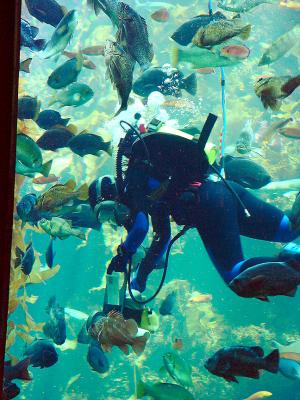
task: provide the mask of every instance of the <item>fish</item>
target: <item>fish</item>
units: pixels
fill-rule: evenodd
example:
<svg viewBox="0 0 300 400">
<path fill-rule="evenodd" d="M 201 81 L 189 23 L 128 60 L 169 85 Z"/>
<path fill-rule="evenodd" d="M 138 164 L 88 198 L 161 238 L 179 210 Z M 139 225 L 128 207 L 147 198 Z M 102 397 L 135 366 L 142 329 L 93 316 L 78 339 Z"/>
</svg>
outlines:
<svg viewBox="0 0 300 400">
<path fill-rule="evenodd" d="M 270 77 L 261 77 L 254 83 L 254 88 L 256 95 L 260 98 L 265 109 L 271 108 L 272 110 L 277 111 L 281 108 L 281 100 L 286 98 L 290 95 L 297 89 L 300 84 L 300 74 L 294 77 L 290 76 Z"/>
<path fill-rule="evenodd" d="M 65 205 L 73 202 L 77 200 L 83 202 L 88 200 L 88 188 L 87 184 L 83 184 L 79 189 L 75 190 L 76 184 L 74 180 L 71 179 L 64 184 L 56 184 L 50 188 L 38 198 L 37 204 L 36 206 L 38 210 L 43 211 L 54 211 L 59 208 Z"/>
<path fill-rule="evenodd" d="M 123 315 L 113 310 L 90 326 L 88 330 L 89 335 L 99 343 L 104 352 L 110 352 L 113 346 L 119 347 L 122 352 L 127 355 L 129 354 L 129 346 L 131 346 L 135 354 L 141 354 L 144 350 L 150 335 L 148 331 L 142 331 L 142 336 L 137 336 L 139 331 L 137 323 L 133 319 L 125 320 Z"/>
<path fill-rule="evenodd" d="M 175 304 L 176 300 L 176 293 L 174 292 L 172 292 L 167 295 L 167 296 L 162 302 L 159 308 L 159 313 L 164 316 L 168 315 L 172 315 L 172 310 Z"/>
<path fill-rule="evenodd" d="M 195 400 L 194 396 L 186 389 L 181 386 L 176 384 L 164 383 L 148 384 L 142 381 L 139 381 L 137 387 L 137 398 L 140 399 L 144 398 L 146 396 L 150 396 L 154 400 L 172 400 L 176 399 L 185 400 Z"/>
<path fill-rule="evenodd" d="M 107 75 L 113 85 L 113 87 L 117 89 L 118 97 L 121 104 L 119 109 L 114 116 L 117 116 L 121 111 L 127 110 L 129 97 L 132 89 L 133 76 L 133 72 L 135 64 L 135 60 L 116 42 L 107 41 L 104 52 L 105 52 L 105 62 L 107 69 Z"/>
<path fill-rule="evenodd" d="M 43 218 L 38 222 L 38 226 L 41 228 L 52 237 L 54 238 L 58 237 L 61 240 L 67 239 L 68 237 L 73 236 L 78 238 L 82 240 L 86 240 L 86 236 L 85 235 L 81 230 L 73 228 L 72 227 L 71 223 L 70 223 L 62 218 L 58 217 L 53 217 L 51 218 L 53 219 L 49 220 Z"/>
<path fill-rule="evenodd" d="M 202 14 L 191 19 L 187 21 L 183 24 L 172 34 L 171 38 L 177 43 L 183 46 L 187 46 L 191 43 L 193 38 L 199 29 L 200 28 L 206 26 L 212 22 L 220 20 L 226 20 L 226 16 L 218 11 L 211 15 Z"/>
<path fill-rule="evenodd" d="M 3 400 L 7 400 L 12 399 L 16 397 L 20 394 L 20 388 L 14 383 L 5 380 L 3 384 Z"/>
<path fill-rule="evenodd" d="M 215 21 L 206 26 L 199 28 L 192 40 L 192 44 L 198 47 L 203 47 L 210 48 L 215 45 L 220 44 L 227 40 L 236 36 L 240 36 L 244 40 L 248 39 L 251 31 L 251 24 L 244 24 L 239 18 L 235 18 L 231 20 L 223 20 Z"/>
<path fill-rule="evenodd" d="M 282 7 L 285 7 L 289 9 L 296 10 L 300 10 L 300 5 L 298 1 L 292 1 L 282 0 L 284 1 L 280 1 L 279 5 Z"/>
<path fill-rule="evenodd" d="M 33 177 L 32 183 L 37 184 L 46 184 L 53 183 L 57 182 L 60 178 L 53 174 L 51 174 L 47 177 L 41 176 L 34 178 Z"/>
<path fill-rule="evenodd" d="M 272 178 L 263 166 L 249 159 L 241 157 L 235 157 L 227 155 L 224 159 L 224 168 L 226 179 L 233 181 L 247 188 L 254 189 L 259 189 L 265 186 L 271 182 Z"/>
<path fill-rule="evenodd" d="M 48 161 L 44 165 L 41 151 L 38 145 L 28 136 L 24 134 L 18 134 L 16 139 L 17 143 L 16 150 L 16 173 L 22 175 L 30 177 L 34 177 L 35 173 L 39 173 L 46 177 L 49 176 L 50 171 L 52 166 L 52 160 Z"/>
<path fill-rule="evenodd" d="M 48 24 L 54 27 L 56 27 L 62 19 L 64 17 L 65 11 L 64 7 L 62 7 L 54 0 L 25 0 L 26 5 L 28 10 L 30 14 L 41 22 Z"/>
<path fill-rule="evenodd" d="M 77 79 L 82 69 L 83 65 L 83 55 L 79 52 L 76 57 L 65 62 L 53 71 L 49 77 L 47 81 L 48 86 L 54 89 L 61 89 L 66 87 L 72 83 L 77 81 Z"/>
<path fill-rule="evenodd" d="M 283 359 L 293 360 L 299 363 L 300 363 L 300 354 L 287 352 L 286 353 L 282 352 L 284 353 L 280 353 L 280 358 Z"/>
<path fill-rule="evenodd" d="M 32 60 L 32 58 L 29 58 L 25 60 L 21 62 L 20 61 L 20 65 L 19 70 L 26 73 L 30 73 L 30 67 Z"/>
<path fill-rule="evenodd" d="M 104 56 L 105 45 L 93 45 L 95 46 L 90 46 L 83 49 L 81 51 L 82 54 L 92 56 Z"/>
<path fill-rule="evenodd" d="M 16 256 L 15 267 L 21 266 L 21 269 L 25 275 L 30 275 L 30 274 L 32 270 L 35 259 L 34 251 L 32 241 L 30 241 L 26 248 L 25 252 L 24 252 L 18 247 L 16 247 Z"/>
<path fill-rule="evenodd" d="M 172 348 L 176 350 L 182 350 L 184 346 L 183 344 L 183 340 L 180 338 L 175 338 L 172 344 Z"/>
<path fill-rule="evenodd" d="M 56 125 L 65 126 L 69 123 L 70 119 L 71 118 L 62 118 L 59 112 L 54 110 L 45 110 L 41 112 L 40 112 L 36 120 L 36 122 L 40 128 L 47 130 L 55 126 Z"/>
<path fill-rule="evenodd" d="M 170 16 L 169 12 L 167 8 L 160 8 L 160 9 L 151 14 L 151 18 L 155 21 L 157 22 L 161 22 L 163 23 L 168 21 L 170 17 Z"/>
<path fill-rule="evenodd" d="M 95 70 L 97 67 L 88 57 L 84 56 L 83 57 L 83 67 L 89 69 Z M 65 52 L 61 53 L 68 58 L 71 59 L 73 59 L 77 57 L 78 53 L 74 52 L 63 51 Z M 82 51 L 81 53 L 83 54 Z"/>
<path fill-rule="evenodd" d="M 89 315 L 81 311 L 74 309 L 65 307 L 65 313 L 71 317 L 76 319 L 78 320 L 82 320 L 86 321 L 88 319 Z"/>
<path fill-rule="evenodd" d="M 49 244 L 46 251 L 45 257 L 47 266 L 51 269 L 53 267 L 55 254 L 53 250 L 53 238 L 51 238 L 49 242 Z"/>
<path fill-rule="evenodd" d="M 186 49 L 182 48 L 173 48 L 171 51 L 171 60 L 172 66 L 176 67 L 179 63 L 184 62 L 190 63 L 194 69 L 204 68 L 211 67 L 223 67 L 236 65 L 244 61 L 236 57 L 229 57 L 221 56 L 218 52 L 214 52 L 204 48 L 191 47 Z"/>
<path fill-rule="evenodd" d="M 299 193 L 298 193 L 293 204 L 289 217 L 292 225 L 293 230 L 294 229 L 298 229 L 300 225 L 300 197 Z"/>
<path fill-rule="evenodd" d="M 30 25 L 30 23 L 22 18 L 21 19 L 20 39 L 20 43 L 21 47 L 26 47 L 32 50 L 33 51 L 39 51 L 43 50 L 47 42 L 43 39 L 35 39 L 39 32 L 39 28 Z"/>
<path fill-rule="evenodd" d="M 65 49 L 69 43 L 74 33 L 76 27 L 77 21 L 77 10 L 72 10 L 67 13 L 59 23 L 56 28 L 50 39 L 47 43 L 40 56 L 45 59 L 55 57 L 57 58 Z"/>
<path fill-rule="evenodd" d="M 253 132 L 251 120 L 247 120 L 245 124 L 236 142 L 236 151 L 240 154 L 246 154 L 252 151 L 252 144 L 254 140 L 254 132 Z"/>
<path fill-rule="evenodd" d="M 256 134 L 257 140 L 261 141 L 263 143 L 268 144 L 276 131 L 280 129 L 285 127 L 289 122 L 293 122 L 294 121 L 292 117 L 291 117 L 284 119 L 276 120 L 269 125 L 270 126 L 262 127 L 264 128 L 260 132 Z"/>
<path fill-rule="evenodd" d="M 55 364 L 58 360 L 58 355 L 53 344 L 49 340 L 45 339 L 37 339 L 25 348 L 25 352 L 24 350 L 24 355 L 28 356 L 30 360 L 30 364 L 34 367 L 46 368 L 50 367 Z"/>
<path fill-rule="evenodd" d="M 37 198 L 36 194 L 32 193 L 27 193 L 29 194 L 24 195 L 21 199 L 17 204 L 16 206 L 17 216 L 21 219 L 22 223 L 21 229 L 22 228 L 23 228 L 27 222 L 31 223 L 32 225 L 36 225 L 38 220 L 40 219 L 38 215 L 38 212 L 36 211 L 35 206 L 37 203 Z"/>
<path fill-rule="evenodd" d="M 93 90 L 86 84 L 76 82 L 71 84 L 54 96 L 52 100 L 50 101 L 49 106 L 50 106 L 56 103 L 61 103 L 60 107 L 69 106 L 78 107 L 86 103 L 92 99 L 94 95 Z"/>
<path fill-rule="evenodd" d="M 300 36 L 300 24 L 298 24 L 290 30 L 278 38 L 266 49 L 261 58 L 257 66 L 269 65 L 273 63 L 285 55 L 289 51 L 293 48 L 295 44 L 299 42 Z"/>
<path fill-rule="evenodd" d="M 187 112 L 193 112 L 195 109 L 195 104 L 191 101 L 188 99 L 180 98 L 182 99 L 168 100 L 167 100 L 162 103 L 162 107 L 172 108 L 185 110 Z"/>
<path fill-rule="evenodd" d="M 259 264 L 245 270 L 232 280 L 229 284 L 230 288 L 241 297 L 249 297 L 253 298 L 255 297 L 263 301 L 268 301 L 268 296 L 274 296 L 281 295 L 293 297 L 296 293 L 297 287 L 300 283 L 300 272 L 293 268 L 288 263 L 280 262 L 266 262 L 268 263 Z"/>
<path fill-rule="evenodd" d="M 295 380 L 300 380 L 300 367 L 299 363 L 293 360 L 284 359 L 280 359 L 279 364 L 279 372 L 284 376 L 290 379 Z"/>
<path fill-rule="evenodd" d="M 193 386 L 192 377 L 191 378 L 192 371 L 191 367 L 185 362 L 181 356 L 174 352 L 169 352 L 163 355 L 164 368 L 173 379 L 180 385 L 185 387 L 189 387 Z"/>
<path fill-rule="evenodd" d="M 75 227 L 89 228 L 92 229 L 99 231 L 101 227 L 101 224 L 96 217 L 96 216 L 93 210 L 89 204 L 80 204 L 74 209 L 76 210 L 72 209 L 68 212 L 68 211 L 64 213 L 64 218 L 72 222 L 72 226 Z"/>
<path fill-rule="evenodd" d="M 203 294 L 196 291 L 197 292 L 193 292 L 189 300 L 189 302 L 194 303 L 204 303 L 211 302 L 212 300 L 212 295 L 210 294 Z"/>
<path fill-rule="evenodd" d="M 89 344 L 89 343 L 94 340 L 89 336 L 87 332 L 86 321 L 85 321 L 77 336 L 77 342 L 81 344 Z"/>
<path fill-rule="evenodd" d="M 281 356 L 284 353 L 292 353 L 300 355 L 300 340 L 297 340 L 291 343 L 286 344 L 288 345 L 283 345 L 278 342 L 274 340 L 272 342 L 272 346 L 277 349 L 279 350 Z"/>
<path fill-rule="evenodd" d="M 161 67 L 152 67 L 146 70 L 133 84 L 133 92 L 138 95 L 144 97 L 148 97 L 152 92 L 157 91 L 165 95 L 178 97 L 182 96 L 182 89 L 186 90 L 190 94 L 195 96 L 197 92 L 197 80 L 195 72 L 184 78 L 184 74 L 176 68 L 173 68 L 168 64 Z"/>
<path fill-rule="evenodd" d="M 153 8 L 164 8 L 171 9 L 176 7 L 176 5 L 168 2 L 154 1 L 149 2 L 149 1 L 142 3 L 138 0 L 135 0 L 135 4 L 137 7 L 148 8 L 146 9 Z"/>
<path fill-rule="evenodd" d="M 233 2 L 233 5 L 226 5 L 226 1 L 219 1 L 217 4 L 218 8 L 220 8 L 226 11 L 229 11 L 239 13 L 243 13 L 247 12 L 256 7 L 262 4 L 275 4 L 275 2 L 271 0 L 242 0 L 239 2 Z"/>
<path fill-rule="evenodd" d="M 300 139 L 300 128 L 298 127 L 283 127 L 285 128 L 280 128 L 278 129 L 278 133 L 287 138 L 296 139 Z"/>
<path fill-rule="evenodd" d="M 153 46 L 149 41 L 147 25 L 145 19 L 141 16 L 127 4 L 120 2 L 118 12 L 119 24 L 119 28 L 116 35 L 116 40 L 131 56 L 140 66 L 143 71 L 149 68 L 154 55 Z"/>
<path fill-rule="evenodd" d="M 51 151 L 55 151 L 61 148 L 68 147 L 68 144 L 73 137 L 75 136 L 72 129 L 62 126 L 63 127 L 54 127 L 49 129 L 44 132 L 36 142 L 36 143 L 41 149 Z"/>
<path fill-rule="evenodd" d="M 50 319 L 43 327 L 43 332 L 48 338 L 52 339 L 54 343 L 58 345 L 62 345 L 66 340 L 66 325 L 64 308 L 59 305 L 56 301 L 56 297 L 52 296 L 49 300 L 46 309 L 47 315 L 49 313 Z"/>
<path fill-rule="evenodd" d="M 215 69 L 210 67 L 205 67 L 207 68 L 200 68 L 196 70 L 197 73 L 202 74 L 211 74 L 215 73 Z"/>
<path fill-rule="evenodd" d="M 220 55 L 224 56 L 225 57 L 231 57 L 241 59 L 243 60 L 249 57 L 250 53 L 250 49 L 247 46 L 243 45 L 230 45 L 223 47 L 220 51 Z"/>
<path fill-rule="evenodd" d="M 245 400 L 257 400 L 267 397 L 271 397 L 272 395 L 272 393 L 268 391 L 261 391 L 257 392 L 246 398 Z"/>
<path fill-rule="evenodd" d="M 107 358 L 97 341 L 93 340 L 89 343 L 87 357 L 87 360 L 92 369 L 93 370 L 101 374 L 108 372 L 109 368 L 109 363 Z"/>
<path fill-rule="evenodd" d="M 23 360 L 16 363 L 18 364 L 12 365 L 11 361 L 5 361 L 4 364 L 4 379 L 9 382 L 10 382 L 16 379 L 27 381 L 33 380 L 32 379 L 28 370 L 28 367 L 30 363 L 30 358 L 26 358 Z"/>
<path fill-rule="evenodd" d="M 118 11 L 119 7 L 119 0 L 87 0 L 87 4 L 95 13 L 97 16 L 102 11 L 109 17 L 112 22 L 114 26 L 118 27 L 119 25 Z"/>
<path fill-rule="evenodd" d="M 26 119 L 30 119 L 35 120 L 37 119 L 40 111 L 41 103 L 36 97 L 27 96 L 23 96 L 18 99 L 18 119 L 22 120 Z"/>
<path fill-rule="evenodd" d="M 110 155 L 112 154 L 111 142 L 104 142 L 102 137 L 94 134 L 86 133 L 82 133 L 78 135 L 73 137 L 72 137 L 70 141 L 68 142 L 68 146 L 74 153 L 79 155 L 80 157 L 84 157 L 85 155 L 90 154 L 96 156 L 100 156 L 102 153 L 104 151 Z"/>
<path fill-rule="evenodd" d="M 264 352 L 262 348 L 258 346 L 248 347 L 250 346 L 233 346 L 231 347 L 223 348 L 217 351 L 213 356 L 206 360 L 204 365 L 207 370 L 213 374 L 221 377 L 230 382 L 234 382 L 239 383 L 235 376 L 240 376 L 258 379 L 260 374 L 260 370 L 266 370 L 272 373 L 277 373 L 279 366 L 279 354 L 278 350 L 274 350 L 266 357 L 264 357 Z"/>
</svg>

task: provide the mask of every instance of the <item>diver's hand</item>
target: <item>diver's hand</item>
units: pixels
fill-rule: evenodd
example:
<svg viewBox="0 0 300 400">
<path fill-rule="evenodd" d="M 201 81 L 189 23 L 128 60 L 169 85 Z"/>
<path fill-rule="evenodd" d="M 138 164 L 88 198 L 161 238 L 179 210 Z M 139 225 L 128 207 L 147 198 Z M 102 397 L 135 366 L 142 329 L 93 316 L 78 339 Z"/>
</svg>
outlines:
<svg viewBox="0 0 300 400">
<path fill-rule="evenodd" d="M 109 265 L 107 270 L 107 274 L 112 274 L 112 272 L 125 272 L 126 270 L 127 264 L 129 260 L 131 255 L 124 247 L 125 246 L 120 245 L 117 251 L 117 255 L 113 257 Z"/>
</svg>

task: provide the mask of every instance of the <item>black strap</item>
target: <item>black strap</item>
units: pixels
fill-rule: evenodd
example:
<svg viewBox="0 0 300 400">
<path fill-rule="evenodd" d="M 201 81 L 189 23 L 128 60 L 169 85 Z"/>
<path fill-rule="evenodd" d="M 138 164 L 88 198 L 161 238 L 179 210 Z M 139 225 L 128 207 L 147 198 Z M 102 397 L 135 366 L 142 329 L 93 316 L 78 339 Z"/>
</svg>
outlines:
<svg viewBox="0 0 300 400">
<path fill-rule="evenodd" d="M 203 127 L 198 141 L 198 146 L 201 153 L 204 152 L 205 147 L 210 135 L 213 128 L 215 124 L 218 117 L 216 115 L 209 113 L 209 114 Z"/>
</svg>

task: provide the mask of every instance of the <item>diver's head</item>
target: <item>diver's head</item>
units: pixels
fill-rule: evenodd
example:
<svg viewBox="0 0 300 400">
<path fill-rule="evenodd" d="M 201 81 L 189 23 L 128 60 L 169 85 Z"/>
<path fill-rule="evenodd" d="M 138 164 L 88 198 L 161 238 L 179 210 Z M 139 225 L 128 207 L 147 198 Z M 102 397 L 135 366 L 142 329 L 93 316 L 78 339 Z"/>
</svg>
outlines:
<svg viewBox="0 0 300 400">
<path fill-rule="evenodd" d="M 104 201 L 114 201 L 117 196 L 117 190 L 115 181 L 114 177 L 109 175 L 105 175 L 94 180 L 89 187 L 89 201 L 92 208 L 94 209 L 97 204 Z"/>
</svg>

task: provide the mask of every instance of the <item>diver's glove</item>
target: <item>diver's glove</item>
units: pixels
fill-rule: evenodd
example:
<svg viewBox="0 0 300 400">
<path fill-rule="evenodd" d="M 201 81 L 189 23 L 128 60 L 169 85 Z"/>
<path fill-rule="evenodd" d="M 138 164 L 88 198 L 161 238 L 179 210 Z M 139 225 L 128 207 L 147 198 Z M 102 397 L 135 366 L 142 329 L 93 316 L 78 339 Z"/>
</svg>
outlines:
<svg viewBox="0 0 300 400">
<path fill-rule="evenodd" d="M 117 255 L 113 257 L 109 265 L 107 270 L 107 274 L 112 274 L 112 272 L 124 272 L 126 271 L 126 267 L 129 260 L 132 255 L 122 244 L 120 246 L 119 244 L 117 251 Z"/>
</svg>

